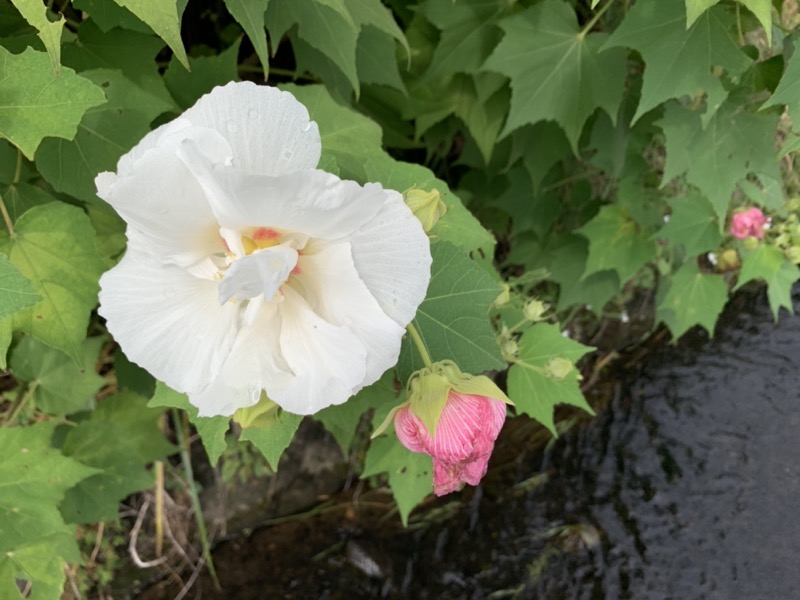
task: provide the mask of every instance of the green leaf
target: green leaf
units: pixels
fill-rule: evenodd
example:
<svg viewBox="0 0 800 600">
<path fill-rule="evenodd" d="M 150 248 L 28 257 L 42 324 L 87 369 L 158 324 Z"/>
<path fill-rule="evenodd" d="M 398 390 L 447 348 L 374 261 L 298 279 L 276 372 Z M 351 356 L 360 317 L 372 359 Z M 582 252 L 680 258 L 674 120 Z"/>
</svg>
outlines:
<svg viewBox="0 0 800 600">
<path fill-rule="evenodd" d="M 0 46 L 0 79 L 4 83 L 0 88 L 0 136 L 9 140 L 31 159 L 43 138 L 48 136 L 70 139 L 75 136 L 78 124 L 86 111 L 105 102 L 105 98 L 101 89 L 85 79 L 76 75 L 72 69 L 63 68 L 59 75 L 54 75 L 51 64 L 46 54 L 29 48 L 16 56 Z"/>
<path fill-rule="evenodd" d="M 667 324 L 676 340 L 694 325 L 701 325 L 713 336 L 715 324 L 728 298 L 728 289 L 722 276 L 702 273 L 694 261 L 690 261 L 682 266 L 671 278 L 668 291 L 657 309 L 657 318 Z"/>
<path fill-rule="evenodd" d="M 53 203 L 34 207 L 21 216 L 15 224 L 15 238 L 0 234 L 0 252 L 6 253 L 10 261 L 32 283 L 35 290 L 43 299 L 36 304 L 14 315 L 14 328 L 22 330 L 48 345 L 64 352 L 81 365 L 83 358 L 82 342 L 85 337 L 90 313 L 97 303 L 98 280 L 105 267 L 95 248 L 94 232 L 85 214 L 78 208 L 61 203 Z"/>
<path fill-rule="evenodd" d="M 362 390 L 352 398 L 343 404 L 328 407 L 314 414 L 314 418 L 322 423 L 325 427 L 334 437 L 342 450 L 343 456 L 348 456 L 355 435 L 362 416 L 367 411 L 375 407 L 384 406 L 393 406 L 399 403 L 397 399 L 398 393 L 395 387 L 394 374 L 393 370 L 388 370 L 379 381 Z"/>
<path fill-rule="evenodd" d="M 55 423 L 47 422 L 24 427 L 0 429 L 0 484 L 0 564 L 5 560 L 13 560 L 13 551 L 37 541 L 47 539 L 51 541 L 50 551 L 59 553 L 69 561 L 78 561 L 80 556 L 74 537 L 74 528 L 66 525 L 57 507 L 67 490 L 98 471 L 63 455 L 51 446 Z"/>
<path fill-rule="evenodd" d="M 115 29 L 104 33 L 91 19 L 81 24 L 78 41 L 62 46 L 62 62 L 79 72 L 96 69 L 119 69 L 129 79 L 145 91 L 177 109 L 171 96 L 167 89 L 161 76 L 155 59 L 164 47 L 163 41 L 154 35 L 138 33 L 133 31 Z"/>
<path fill-rule="evenodd" d="M 504 0 L 463 0 L 454 3 L 450 0 L 429 0 L 420 6 L 422 14 L 441 31 L 441 36 L 425 76 L 428 81 L 457 73 L 476 73 L 501 38 L 496 24 L 499 19 L 509 12 L 510 4 Z"/>
<path fill-rule="evenodd" d="M 738 0 L 738 2 L 748 8 L 756 17 L 764 28 L 768 46 L 772 45 L 772 26 L 771 5 L 770 0 Z M 721 0 L 685 0 L 687 17 L 687 29 L 696 21 L 698 17 L 712 6 L 718 4 Z"/>
<path fill-rule="evenodd" d="M 22 545 L 7 553 L 0 560 L 0 597 L 10 600 L 58 600 L 63 597 L 63 589 L 66 578 L 66 566 L 63 551 L 66 543 L 62 536 L 53 535 Z M 24 597 L 20 591 L 19 583 L 26 581 L 32 584 L 30 593 Z"/>
<path fill-rule="evenodd" d="M 265 457 L 273 471 L 278 471 L 280 457 L 291 442 L 298 427 L 303 417 L 279 409 L 273 411 L 265 418 L 259 418 L 254 425 L 243 429 L 239 437 L 240 441 L 250 441 Z"/>
<path fill-rule="evenodd" d="M 10 263 L 5 256 L 0 255 L 0 320 L 27 307 L 37 303 L 41 298 L 34 289 L 30 281 L 22 275 L 16 267 Z"/>
<path fill-rule="evenodd" d="M 787 261 L 783 253 L 780 249 L 762 243 L 754 250 L 744 255 L 736 289 L 750 281 L 760 279 L 766 281 L 768 300 L 776 321 L 781 307 L 785 308 L 792 314 L 793 306 L 791 295 L 793 285 L 800 277 L 800 270 L 798 266 Z"/>
<path fill-rule="evenodd" d="M 189 65 L 185 50 L 180 35 L 180 19 L 177 0 L 113 0 L 116 4 L 127 9 L 153 29 L 155 33 L 161 37 L 173 51 L 181 63 L 189 70 Z"/>
<path fill-rule="evenodd" d="M 602 108 L 614 121 L 623 95 L 626 65 L 626 52 L 618 49 L 600 51 L 608 36 L 600 33 L 583 34 L 578 25 L 574 9 L 560 0 L 546 0 L 522 12 L 499 22 L 506 35 L 484 65 L 484 69 L 502 73 L 511 79 L 511 109 L 501 137 L 526 124 L 552 119 L 564 128 L 574 152 L 586 119 L 597 109 Z"/>
<path fill-rule="evenodd" d="M 674 243 L 682 245 L 687 256 L 696 256 L 718 248 L 722 240 L 718 218 L 713 208 L 705 197 L 695 194 L 672 199 L 670 202 L 672 210 L 669 220 L 657 233 L 655 237 L 669 240 Z"/>
<path fill-rule="evenodd" d="M 296 24 L 299 37 L 332 61 L 346 78 L 351 87 L 358 95 L 359 83 L 356 66 L 356 48 L 359 30 L 343 0 L 271 0 L 267 13 L 267 24 L 273 39 L 280 39 L 282 33 L 274 29 L 272 15 L 276 11 L 283 11 L 290 26 Z"/>
<path fill-rule="evenodd" d="M 127 9 L 120 6 L 109 0 L 72 0 L 73 7 L 86 13 L 91 16 L 91 21 L 97 24 L 104 33 L 115 28 L 120 28 L 135 31 L 140 33 L 151 34 L 153 30 Z"/>
<path fill-rule="evenodd" d="M 188 413 L 190 422 L 197 430 L 212 466 L 216 465 L 220 457 L 227 447 L 225 437 L 230 425 L 230 418 L 222 416 L 210 417 L 198 417 L 198 408 L 190 404 L 186 395 L 173 390 L 161 382 L 157 382 L 155 393 L 146 406 L 151 407 L 170 407 L 184 410 Z"/>
<path fill-rule="evenodd" d="M 0 369 L 7 369 L 7 353 L 13 339 L 12 335 L 13 333 L 13 321 L 11 317 L 0 319 Z"/>
<path fill-rule="evenodd" d="M 49 347 L 27 335 L 15 348 L 11 356 L 10 365 L 17 378 L 35 385 L 32 397 L 37 407 L 48 413 L 56 415 L 65 415 L 94 408 L 96 393 L 106 384 L 106 380 L 96 373 L 96 364 L 104 339 L 100 337 L 87 338 L 82 345 L 82 368 L 77 366 L 71 358 L 62 352 Z"/>
<path fill-rule="evenodd" d="M 67 491 L 60 508 L 67 522 L 88 523 L 117 518 L 120 501 L 132 493 L 152 487 L 155 478 L 146 468 L 147 464 L 174 452 L 176 448 L 167 442 L 159 426 L 159 421 L 163 410 L 148 408 L 146 399 L 131 392 L 122 392 L 104 399 L 88 420 L 82 422 L 68 431 L 65 437 L 63 451 L 65 455 L 101 471 Z"/>
<path fill-rule="evenodd" d="M 687 181 L 696 186 L 711 203 L 719 220 L 720 228 L 724 224 L 731 199 L 737 183 L 751 173 L 763 174 L 772 179 L 781 180 L 775 148 L 774 137 L 779 115 L 753 114 L 742 110 L 739 106 L 728 103 L 715 113 L 704 130 L 701 125 L 700 114 L 684 108 L 674 101 L 666 105 L 664 116 L 657 124 L 662 127 L 666 140 L 667 157 L 661 186 L 685 172 Z"/>
<path fill-rule="evenodd" d="M 94 181 L 99 172 L 116 170 L 118 159 L 140 141 L 151 129 L 150 125 L 154 118 L 170 109 L 172 105 L 143 90 L 117 70 L 100 69 L 81 72 L 81 75 L 105 90 L 108 102 L 101 106 L 88 110 L 81 122 L 73 140 L 47 139 L 42 142 L 36 154 L 36 165 L 43 176 L 55 189 L 90 203 L 98 203 Z"/>
<path fill-rule="evenodd" d="M 434 361 L 449 359 L 455 361 L 463 372 L 477 374 L 486 370 L 503 368 L 505 364 L 500 355 L 496 341 L 496 335 L 488 316 L 489 308 L 502 290 L 498 283 L 460 249 L 444 241 L 432 245 L 433 263 L 431 269 L 431 279 L 426 298 L 420 306 L 413 322 Z M 416 350 L 407 338 L 403 345 L 398 365 L 402 381 L 423 365 Z"/>
<path fill-rule="evenodd" d="M 800 52 L 794 52 L 788 59 L 785 70 L 775 91 L 766 102 L 762 105 L 762 109 L 767 107 L 785 104 L 789 106 L 794 118 L 798 117 L 798 108 L 800 108 Z"/>
<path fill-rule="evenodd" d="M 57 201 L 57 198 L 40 187 L 26 183 L 21 182 L 11 184 L 4 192 L 2 196 L 12 222 L 16 222 L 28 209 Z"/>
<path fill-rule="evenodd" d="M 39 37 L 43 43 L 50 58 L 54 74 L 58 75 L 61 67 L 60 59 L 61 51 L 61 35 L 65 20 L 61 14 L 56 21 L 49 20 L 47 6 L 38 0 L 12 0 L 12 2 L 29 24 L 37 29 Z"/>
<path fill-rule="evenodd" d="M 395 55 L 395 44 L 393 40 L 378 29 L 371 26 L 363 26 L 358 40 L 357 53 L 357 68 L 360 81 L 365 84 L 386 85 L 405 93 L 406 89 L 400 73 Z"/>
<path fill-rule="evenodd" d="M 557 435 L 553 415 L 554 407 L 559 404 L 568 404 L 582 409 L 589 413 L 594 414 L 579 388 L 580 372 L 574 367 L 563 376 L 559 373 L 553 373 L 552 360 L 565 360 L 574 362 L 593 349 L 563 336 L 556 325 L 540 323 L 534 325 L 523 334 L 519 341 L 519 353 L 508 373 L 508 395 L 518 410 L 529 415 L 547 427 L 553 435 Z"/>
<path fill-rule="evenodd" d="M 393 436 L 382 436 L 372 441 L 367 452 L 362 478 L 386 473 L 391 490 L 397 504 L 403 526 L 408 526 L 408 518 L 413 508 L 432 492 L 432 459 L 428 454 L 410 452 Z"/>
<path fill-rule="evenodd" d="M 229 82 L 238 80 L 238 54 L 241 40 L 237 40 L 227 49 L 218 55 L 207 57 L 189 58 L 191 69 L 190 73 L 184 69 L 173 59 L 164 75 L 164 81 L 168 89 L 182 109 L 186 109 L 193 105 L 203 95 L 209 92 L 216 86 L 222 86 Z"/>
<path fill-rule="evenodd" d="M 630 217 L 624 207 L 617 205 L 608 205 L 601 208 L 597 215 L 584 226 L 576 230 L 589 240 L 588 256 L 583 277 L 602 270 L 612 270 L 616 271 L 622 283 L 626 282 L 644 265 L 655 258 L 656 250 L 655 245 L 641 229 L 637 222 Z"/>
<path fill-rule="evenodd" d="M 224 0 L 226 7 L 236 21 L 240 24 L 250 40 L 263 68 L 265 81 L 269 72 L 269 59 L 265 26 L 265 14 L 270 0 Z M 238 41 L 235 45 L 238 53 Z M 191 69 L 194 71 L 194 64 Z M 238 57 L 234 57 L 235 62 Z"/>
<path fill-rule="evenodd" d="M 720 78 L 715 74 L 720 67 L 735 81 L 753 62 L 741 51 L 733 33 L 733 18 L 725 9 L 714 7 L 704 13 L 687 30 L 685 6 L 680 1 L 639 0 L 634 5 L 606 44 L 608 48 L 624 46 L 638 51 L 646 64 L 640 102 L 633 121 L 666 100 L 686 96 L 695 97 L 705 92 L 707 109 L 704 117 L 710 118 L 723 103 L 728 94 Z"/>
</svg>

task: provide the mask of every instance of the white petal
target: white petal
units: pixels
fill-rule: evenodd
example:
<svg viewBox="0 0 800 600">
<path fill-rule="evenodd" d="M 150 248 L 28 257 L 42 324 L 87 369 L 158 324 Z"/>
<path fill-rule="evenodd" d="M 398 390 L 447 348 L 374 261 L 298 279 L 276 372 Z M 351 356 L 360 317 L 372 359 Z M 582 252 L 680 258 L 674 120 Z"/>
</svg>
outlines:
<svg viewBox="0 0 800 600">
<path fill-rule="evenodd" d="M 413 319 L 418 307 L 425 298 L 430 278 L 431 257 L 429 240 L 418 221 L 404 203 L 400 194 L 392 191 L 385 191 L 389 198 L 376 216 L 349 236 L 354 264 L 359 275 L 386 314 L 404 327 Z"/>
<path fill-rule="evenodd" d="M 187 267 L 204 260 L 211 254 L 224 249 L 218 233 L 218 226 L 209 206 L 205 193 L 192 174 L 175 154 L 165 149 L 155 149 L 144 154 L 128 174 L 115 177 L 111 174 L 103 173 L 97 177 L 98 194 L 112 206 L 129 225 L 128 236 L 132 243 L 177 265 Z"/>
<path fill-rule="evenodd" d="M 203 391 L 189 396 L 190 402 L 199 408 L 199 416 L 231 415 L 238 409 L 255 405 L 260 398 L 262 390 L 273 388 L 285 388 L 292 384 L 294 377 L 281 354 L 279 343 L 280 321 L 275 305 L 262 304 L 251 325 L 240 329 L 232 349 L 217 378 Z"/>
<path fill-rule="evenodd" d="M 277 177 L 257 176 L 227 167 L 214 167 L 189 146 L 183 149 L 187 155 L 185 161 L 203 187 L 216 218 L 221 226 L 235 231 L 254 226 L 267 226 L 288 231 L 300 232 L 313 238 L 334 240 L 346 237 L 377 215 L 389 195 L 376 183 L 362 187 L 354 181 L 343 181 L 334 175 L 318 170 L 310 170 Z"/>
<path fill-rule="evenodd" d="M 198 100 L 196 104 L 181 116 L 195 125 L 215 129 L 225 136 L 233 149 L 234 166 L 248 172 L 275 176 L 317 167 L 321 151 L 320 137 L 316 123 L 310 121 L 307 109 L 289 93 L 268 86 L 258 86 L 250 82 L 231 82 L 222 87 L 218 87 Z"/>
<path fill-rule="evenodd" d="M 298 255 L 297 251 L 285 245 L 281 245 L 256 251 L 252 254 L 238 259 L 231 264 L 219 286 L 219 300 L 221 305 L 233 298 L 238 301 L 253 298 L 262 294 L 266 300 L 271 300 L 280 287 L 286 280 L 297 263 Z"/>
<path fill-rule="evenodd" d="M 194 277 L 181 268 L 162 264 L 152 257 L 130 249 L 118 265 L 103 275 L 100 281 L 100 314 L 106 319 L 109 330 L 130 359 L 173 388 L 182 392 L 194 392 L 204 389 L 218 374 L 234 342 L 240 308 L 232 304 L 219 306 L 216 283 Z"/>
<path fill-rule="evenodd" d="M 302 296 L 288 286 L 284 288 L 284 301 L 277 306 L 281 319 L 280 346 L 282 354 L 295 376 L 288 387 L 267 388 L 267 395 L 284 409 L 295 414 L 312 414 L 328 406 L 344 403 L 365 378 L 367 350 L 361 341 L 345 327 L 328 323 L 313 312 Z"/>
<path fill-rule="evenodd" d="M 352 259 L 350 245 L 346 243 L 337 243 L 326 247 L 316 254 L 303 256 L 298 263 L 299 273 L 295 278 L 302 284 L 305 297 L 313 311 L 330 323 L 344 326 L 359 338 L 367 350 L 365 376 L 359 387 L 366 386 L 378 380 L 383 373 L 397 363 L 404 328 L 385 314 L 358 275 Z"/>
</svg>

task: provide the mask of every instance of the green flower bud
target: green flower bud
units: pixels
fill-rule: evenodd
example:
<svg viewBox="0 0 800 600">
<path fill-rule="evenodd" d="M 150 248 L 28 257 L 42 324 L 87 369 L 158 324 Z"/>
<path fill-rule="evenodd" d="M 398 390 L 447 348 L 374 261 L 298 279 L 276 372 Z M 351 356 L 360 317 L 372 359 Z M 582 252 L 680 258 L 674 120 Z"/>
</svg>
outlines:
<svg viewBox="0 0 800 600">
<path fill-rule="evenodd" d="M 759 240 L 756 238 L 751 236 L 744 239 L 742 243 L 744 247 L 748 250 L 753 250 L 757 248 L 759 244 Z"/>
<path fill-rule="evenodd" d="M 548 310 L 549 306 L 538 299 L 530 299 L 525 305 L 523 309 L 523 313 L 526 319 L 533 322 L 542 321 L 544 313 Z"/>
<path fill-rule="evenodd" d="M 550 377 L 559 381 L 564 379 L 574 368 L 574 362 L 562 357 L 555 357 L 549 361 L 545 368 L 546 374 Z"/>
<path fill-rule="evenodd" d="M 795 264 L 800 264 L 800 247 L 796 246 L 790 246 L 785 252 L 786 258 L 791 262 Z"/>
<path fill-rule="evenodd" d="M 407 205 L 415 216 L 419 219 L 425 232 L 429 232 L 436 224 L 441 217 L 445 215 L 447 209 L 438 190 L 434 190 L 427 192 L 417 188 L 413 188 L 404 192 L 404 199 Z"/>
</svg>

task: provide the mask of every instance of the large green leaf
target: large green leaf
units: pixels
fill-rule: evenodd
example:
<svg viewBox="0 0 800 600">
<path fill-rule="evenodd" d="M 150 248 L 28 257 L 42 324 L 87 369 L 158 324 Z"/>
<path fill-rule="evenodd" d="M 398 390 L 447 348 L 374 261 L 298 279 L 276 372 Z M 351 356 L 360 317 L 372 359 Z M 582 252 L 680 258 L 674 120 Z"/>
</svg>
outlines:
<svg viewBox="0 0 800 600">
<path fill-rule="evenodd" d="M 601 208 L 597 215 L 585 225 L 576 231 L 585 236 L 589 241 L 589 250 L 583 277 L 605 270 L 616 270 L 621 282 L 626 282 L 645 264 L 655 258 L 656 250 L 655 245 L 641 229 L 637 222 L 630 217 L 624 207 L 617 205 L 608 205 Z"/>
<path fill-rule="evenodd" d="M 561 335 L 558 325 L 539 323 L 527 330 L 519 340 L 519 352 L 508 373 L 508 395 L 518 410 L 532 417 L 544 425 L 555 435 L 557 434 L 553 417 L 554 407 L 559 404 L 566 404 L 578 407 L 590 413 L 594 412 L 586 401 L 579 387 L 580 372 L 573 366 L 567 370 L 566 365 L 579 359 L 593 349 Z"/>
<path fill-rule="evenodd" d="M 27 336 L 15 347 L 10 361 L 10 365 L 17 378 L 26 381 L 35 386 L 32 397 L 37 407 L 46 412 L 56 415 L 65 415 L 94 408 L 95 394 L 106 384 L 106 380 L 98 375 L 95 367 L 104 338 L 95 337 L 84 340 L 82 349 L 83 353 L 82 358 L 83 367 L 78 367 L 72 359 L 61 351 L 51 348 L 31 337 Z"/>
<path fill-rule="evenodd" d="M 713 208 L 705 197 L 695 194 L 672 199 L 670 202 L 672 209 L 669 221 L 657 232 L 656 237 L 669 240 L 674 243 L 682 245 L 687 256 L 695 256 L 718 248 L 722 240 L 718 218 Z"/>
<path fill-rule="evenodd" d="M 504 0 L 464 0 L 454 3 L 450 0 L 427 0 L 421 7 L 421 13 L 441 31 L 441 36 L 426 74 L 426 79 L 433 79 L 456 73 L 473 73 L 478 70 L 500 40 L 501 34 L 496 25 L 497 21 L 509 12 L 510 4 Z"/>
<path fill-rule="evenodd" d="M 236 21 L 240 24 L 250 40 L 264 70 L 264 78 L 266 81 L 269 70 L 269 58 L 267 44 L 265 14 L 270 0 L 224 0 L 226 7 Z M 196 70 L 192 65 L 192 71 Z M 238 50 L 238 42 L 236 46 Z"/>
<path fill-rule="evenodd" d="M 29 280 L 23 276 L 15 266 L 11 264 L 5 256 L 0 255 L 0 320 L 12 314 L 37 303 L 41 298 L 36 292 Z"/>
<path fill-rule="evenodd" d="M 744 255 L 736 289 L 748 282 L 754 280 L 764 280 L 767 285 L 767 294 L 769 303 L 776 321 L 781 307 L 786 308 L 789 312 L 793 312 L 793 305 L 791 294 L 793 285 L 800 277 L 800 270 L 798 266 L 787 261 L 781 249 L 761 243 L 755 250 L 748 252 Z"/>
<path fill-rule="evenodd" d="M 30 160 L 44 137 L 57 137 L 69 139 L 75 136 L 77 127 L 84 113 L 90 108 L 105 103 L 105 98 L 101 89 L 85 79 L 76 75 L 72 69 L 64 68 L 55 76 L 48 54 L 28 48 L 21 54 L 12 54 L 0 46 L 0 127 L 0 137 L 6 138 L 19 148 Z"/>
<path fill-rule="evenodd" d="M 39 37 L 44 45 L 50 57 L 53 71 L 56 75 L 60 72 L 61 65 L 60 60 L 62 31 L 65 21 L 64 17 L 60 14 L 57 20 L 53 21 L 49 20 L 47 6 L 38 0 L 12 0 L 12 2 L 29 24 L 37 29 Z"/>
<path fill-rule="evenodd" d="M 160 98 L 146 92 L 126 77 L 119 70 L 100 69 L 81 72 L 80 74 L 104 89 L 108 100 L 106 104 L 86 111 L 73 140 L 45 139 L 36 154 L 36 164 L 40 172 L 56 190 L 67 193 L 87 202 L 98 202 L 94 180 L 99 172 L 116 170 L 117 160 L 135 145 L 151 129 L 150 125 L 155 117 L 170 109 L 171 105 Z"/>
<path fill-rule="evenodd" d="M 712 335 L 718 317 L 728 299 L 728 290 L 722 275 L 701 273 L 695 261 L 690 261 L 681 267 L 671 278 L 668 291 L 657 308 L 657 318 L 667 324 L 676 340 L 694 325 L 701 325 Z"/>
<path fill-rule="evenodd" d="M 35 290 L 42 298 L 38 303 L 14 315 L 14 325 L 41 341 L 64 352 L 80 365 L 83 359 L 82 342 L 85 337 L 90 313 L 97 303 L 98 280 L 105 267 L 95 248 L 94 232 L 85 214 L 78 208 L 62 203 L 52 203 L 30 209 L 18 219 L 15 225 L 15 236 L 0 235 L 0 251 L 6 253 L 10 261 L 32 283 Z"/>
<path fill-rule="evenodd" d="M 522 12 L 499 23 L 506 35 L 484 65 L 485 69 L 502 73 L 510 78 L 512 92 L 510 112 L 501 136 L 529 123 L 534 124 L 540 121 L 553 120 L 564 128 L 573 150 L 577 150 L 577 143 L 586 120 L 597 108 L 604 109 L 614 121 L 624 91 L 626 52 L 620 49 L 600 50 L 607 38 L 606 34 L 594 33 L 584 34 L 578 25 L 574 9 L 560 0 L 546 0 Z"/>
<path fill-rule="evenodd" d="M 90 417 L 68 431 L 64 440 L 63 451 L 65 455 L 102 471 L 84 480 L 66 492 L 60 508 L 67 522 L 88 523 L 117 518 L 120 501 L 132 493 L 153 486 L 154 476 L 147 470 L 146 465 L 175 451 L 175 447 L 166 441 L 159 425 L 160 417 L 163 411 L 147 407 L 147 399 L 130 392 L 122 392 L 104 399 Z"/>
<path fill-rule="evenodd" d="M 391 490 L 397 505 L 403 525 L 407 525 L 409 516 L 414 507 L 432 492 L 432 459 L 428 454 L 411 452 L 403 446 L 394 435 L 384 435 L 372 441 L 367 452 L 362 478 L 386 473 Z"/>
<path fill-rule="evenodd" d="M 93 474 L 95 470 L 64 456 L 50 445 L 56 423 L 39 423 L 32 426 L 0 429 L 0 501 L 0 597 L 23 600 L 18 583 L 26 581 L 32 584 L 31 594 L 24 597 L 39 600 L 58 600 L 61 596 L 65 575 L 65 563 L 81 561 L 81 556 L 76 543 L 74 526 L 66 525 L 57 507 L 67 489 Z"/>
<path fill-rule="evenodd" d="M 720 7 L 714 7 L 704 13 L 687 29 L 685 7 L 681 1 L 637 0 L 605 46 L 610 48 L 622 46 L 634 49 L 640 53 L 646 65 L 640 102 L 633 121 L 668 99 L 706 94 L 706 119 L 710 118 L 723 103 L 728 93 L 716 71 L 721 67 L 730 78 L 737 79 L 753 62 L 741 50 L 733 32 L 733 18 L 728 11 Z"/>
<path fill-rule="evenodd" d="M 496 335 L 488 316 L 489 308 L 502 290 L 499 284 L 478 265 L 468 257 L 462 249 L 445 242 L 440 242 L 432 245 L 433 263 L 431 269 L 431 279 L 426 298 L 420 306 L 413 322 L 434 361 L 453 360 L 465 372 L 477 374 L 487 370 L 504 368 L 505 364 L 500 355 L 496 341 Z M 402 381 L 423 365 L 416 348 L 406 339 L 403 345 L 398 365 Z"/>
<path fill-rule="evenodd" d="M 188 69 L 189 65 L 185 50 L 180 36 L 180 17 L 177 0 L 113 0 L 116 4 L 127 9 L 152 28 L 171 48 L 181 63 Z"/>
<path fill-rule="evenodd" d="M 119 69 L 129 79 L 148 93 L 169 104 L 174 105 L 174 101 L 167 89 L 161 76 L 155 59 L 164 47 L 163 41 L 154 35 L 119 29 L 104 32 L 90 19 L 81 24 L 77 41 L 64 45 L 62 49 L 62 62 L 79 72 L 96 69 Z"/>
<path fill-rule="evenodd" d="M 775 148 L 775 131 L 779 116 L 768 114 L 754 114 L 741 110 L 739 106 L 728 103 L 716 112 L 704 129 L 701 125 L 701 117 L 697 112 L 684 108 L 676 102 L 670 102 L 666 107 L 664 116 L 657 124 L 663 128 L 666 139 L 667 158 L 662 181 L 662 186 L 685 172 L 688 182 L 698 187 L 714 208 L 720 227 L 725 223 L 730 201 L 738 182 L 746 178 L 749 173 L 764 174 L 768 179 L 781 180 Z"/>
<path fill-rule="evenodd" d="M 770 0 L 736 0 L 741 4 L 747 7 L 756 17 L 763 27 L 767 40 L 767 45 L 771 47 L 772 41 L 772 21 L 771 4 Z M 687 20 L 687 27 L 689 27 L 707 10 L 712 6 L 718 4 L 721 0 L 685 0 Z"/>
<path fill-rule="evenodd" d="M 211 465 L 216 465 L 220 457 L 226 448 L 225 436 L 230 426 L 230 418 L 221 416 L 211 417 L 198 417 L 198 408 L 190 404 L 186 395 L 175 391 L 158 381 L 155 393 L 148 403 L 148 407 L 168 407 L 181 409 L 187 411 L 191 423 L 197 429 L 209 459 Z"/>
<path fill-rule="evenodd" d="M 229 82 L 238 80 L 238 59 L 240 40 L 236 40 L 229 48 L 215 56 L 188 58 L 192 71 L 188 72 L 173 59 L 164 75 L 164 81 L 167 87 L 181 108 L 186 109 L 193 105 L 203 95 L 209 92 L 216 86 L 222 86 Z"/>
</svg>

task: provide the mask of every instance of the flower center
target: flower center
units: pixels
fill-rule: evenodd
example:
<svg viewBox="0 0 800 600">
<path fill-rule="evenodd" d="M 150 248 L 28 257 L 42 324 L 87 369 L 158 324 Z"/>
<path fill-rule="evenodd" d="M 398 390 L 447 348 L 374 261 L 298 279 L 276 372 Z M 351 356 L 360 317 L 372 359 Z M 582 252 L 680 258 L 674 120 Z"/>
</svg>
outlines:
<svg viewBox="0 0 800 600">
<path fill-rule="evenodd" d="M 302 249 L 308 240 L 307 236 L 290 233 L 285 234 L 269 227 L 254 227 L 242 231 L 220 230 L 226 252 L 227 267 L 224 271 L 219 286 L 219 301 L 221 305 L 231 300 L 239 302 L 263 296 L 264 300 L 283 299 L 279 293 L 280 287 L 293 275 L 299 273 L 297 262 Z"/>
</svg>

